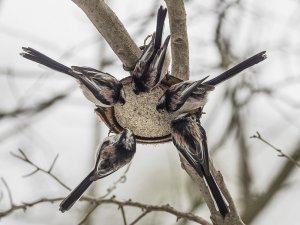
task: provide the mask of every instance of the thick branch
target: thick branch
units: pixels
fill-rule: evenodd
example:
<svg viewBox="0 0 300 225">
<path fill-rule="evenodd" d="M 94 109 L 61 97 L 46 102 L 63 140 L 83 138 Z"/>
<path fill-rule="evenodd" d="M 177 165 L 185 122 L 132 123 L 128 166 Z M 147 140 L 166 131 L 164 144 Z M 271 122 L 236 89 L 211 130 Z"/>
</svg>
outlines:
<svg viewBox="0 0 300 225">
<path fill-rule="evenodd" d="M 127 31 L 121 22 L 116 15 L 103 0 L 73 0 L 73 2 L 83 10 L 94 25 L 108 43 L 112 49 L 126 67 L 130 68 L 134 66 L 138 59 L 141 53 L 141 51 L 131 38 Z"/>
<path fill-rule="evenodd" d="M 168 10 L 170 28 L 171 36 L 172 61 L 172 72 L 171 70 L 172 75 L 179 78 L 184 80 L 188 80 L 189 76 L 189 51 L 187 31 L 186 20 L 186 14 L 183 0 L 165 0 Z"/>
<path fill-rule="evenodd" d="M 212 161 L 210 161 L 210 168 L 211 172 L 215 179 L 220 189 L 228 203 L 230 212 L 226 217 L 224 220 L 218 211 L 217 211 L 213 200 L 209 190 L 204 180 L 205 179 L 200 178 L 199 176 L 193 168 L 187 163 L 183 157 L 181 157 L 181 160 L 183 167 L 198 186 L 202 194 L 202 196 L 206 203 L 211 213 L 211 218 L 214 224 L 217 225 L 244 225 L 243 221 L 240 218 L 232 198 L 228 190 L 221 174 L 221 173 L 214 168 Z"/>
</svg>

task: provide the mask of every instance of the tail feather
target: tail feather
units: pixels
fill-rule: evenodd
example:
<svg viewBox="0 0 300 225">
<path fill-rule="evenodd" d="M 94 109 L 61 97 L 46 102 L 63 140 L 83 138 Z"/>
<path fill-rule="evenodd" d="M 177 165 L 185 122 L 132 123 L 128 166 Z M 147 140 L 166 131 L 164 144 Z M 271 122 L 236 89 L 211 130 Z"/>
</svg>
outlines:
<svg viewBox="0 0 300 225">
<path fill-rule="evenodd" d="M 258 63 L 259 63 L 267 58 L 266 53 L 266 51 L 263 51 L 249 58 L 235 66 L 216 77 L 204 83 L 205 84 L 213 85 L 214 86 L 236 75 L 246 69 Z"/>
<path fill-rule="evenodd" d="M 203 173 L 203 174 L 208 185 L 212 195 L 220 212 L 220 213 L 224 218 L 228 213 L 229 212 L 228 209 L 227 204 L 226 204 L 222 195 L 212 175 L 208 176 Z"/>
<path fill-rule="evenodd" d="M 91 182 L 91 178 L 94 174 L 94 171 L 91 171 L 89 175 L 70 193 L 60 204 L 59 206 L 60 206 L 59 210 L 62 212 L 64 212 L 70 209 L 74 204 L 82 195 L 93 182 L 92 180 Z"/>
<path fill-rule="evenodd" d="M 72 69 L 52 59 L 38 51 L 29 47 L 28 48 L 24 47 L 22 47 L 22 48 L 24 52 L 19 54 L 25 58 L 43 65 L 48 67 L 59 72 L 61 72 L 69 75 L 76 78 L 75 72 L 74 74 L 72 71 Z"/>
<path fill-rule="evenodd" d="M 160 6 L 159 11 L 158 9 L 157 20 L 156 29 L 155 44 L 154 48 L 157 50 L 161 47 L 163 31 L 165 18 L 166 18 L 167 10 L 166 8 L 163 8 L 163 6 Z"/>
<path fill-rule="evenodd" d="M 192 158 L 191 158 L 189 154 L 185 153 L 187 152 L 181 148 L 177 143 L 177 142 L 172 141 L 183 156 L 188 162 L 195 170 L 198 174 L 201 177 L 205 179 L 211 193 L 216 203 L 217 207 L 219 210 L 220 214 L 224 217 L 229 213 L 228 208 L 222 195 L 212 175 L 206 175 L 204 170 L 203 166 L 197 163 L 196 161 L 196 164 Z"/>
</svg>

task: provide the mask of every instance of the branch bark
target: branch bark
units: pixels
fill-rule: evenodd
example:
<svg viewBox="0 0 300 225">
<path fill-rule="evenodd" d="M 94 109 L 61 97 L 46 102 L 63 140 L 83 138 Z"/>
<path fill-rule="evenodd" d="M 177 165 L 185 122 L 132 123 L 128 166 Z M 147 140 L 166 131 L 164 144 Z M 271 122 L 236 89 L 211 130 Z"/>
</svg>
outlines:
<svg viewBox="0 0 300 225">
<path fill-rule="evenodd" d="M 104 0 L 72 0 L 76 5 L 82 9 L 91 21 L 107 42 L 115 53 L 126 67 L 131 68 L 135 65 L 138 59 L 141 54 L 141 51 L 132 39 L 122 23 L 121 22 L 116 15 L 105 2 Z"/>
<path fill-rule="evenodd" d="M 189 80 L 189 48 L 187 32 L 186 19 L 186 13 L 183 0 L 165 0 L 167 7 L 168 11 L 170 28 L 171 36 L 172 62 L 172 67 L 171 74 L 174 76 L 179 78 L 183 80 Z"/>
<path fill-rule="evenodd" d="M 230 212 L 229 213 L 224 219 L 216 209 L 215 205 L 208 188 L 205 182 L 189 164 L 182 156 L 181 158 L 182 166 L 197 185 L 199 188 L 203 198 L 205 201 L 211 213 L 211 219 L 214 225 L 244 225 L 244 224 L 239 215 L 233 200 L 229 192 L 225 183 L 222 175 L 221 172 L 216 170 L 214 166 L 212 161 L 210 159 L 210 168 L 211 172 L 217 183 L 221 191 L 228 203 Z"/>
</svg>

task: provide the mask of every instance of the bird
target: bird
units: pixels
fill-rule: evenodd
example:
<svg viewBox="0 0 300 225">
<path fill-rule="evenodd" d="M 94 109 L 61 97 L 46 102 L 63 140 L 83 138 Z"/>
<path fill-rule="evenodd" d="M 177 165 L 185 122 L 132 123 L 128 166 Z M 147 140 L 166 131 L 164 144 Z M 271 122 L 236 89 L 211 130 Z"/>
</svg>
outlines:
<svg viewBox="0 0 300 225">
<path fill-rule="evenodd" d="M 64 65 L 52 59 L 38 51 L 32 48 L 28 47 L 22 47 L 23 52 L 19 54 L 25 58 L 43 65 L 59 72 L 69 75 L 77 80 L 82 91 L 85 97 L 94 104 L 99 107 L 111 107 L 115 105 L 125 105 L 125 92 L 122 83 L 113 76 L 107 73 L 88 67 L 71 66 L 71 68 Z"/>
<path fill-rule="evenodd" d="M 174 113 L 179 114 L 187 112 L 190 112 L 203 106 L 207 103 L 208 99 L 207 98 L 209 92 L 214 90 L 215 86 L 234 76 L 239 73 L 248 68 L 258 63 L 259 63 L 267 58 L 265 50 L 247 59 L 235 66 L 221 74 L 210 80 L 205 81 L 209 76 L 197 81 L 183 81 L 173 85 L 167 89 L 161 97 L 160 97 L 156 106 L 156 110 L 161 113 L 167 112 L 168 113 Z"/>
<path fill-rule="evenodd" d="M 211 194 L 214 200 L 221 215 L 224 217 L 228 214 L 229 211 L 226 203 L 215 180 L 210 171 L 209 166 L 209 159 L 206 133 L 204 129 L 201 125 L 199 118 L 199 114 L 183 113 L 176 117 L 171 123 L 171 130 L 172 140 L 175 146 L 179 152 L 193 168 L 197 172 L 200 177 L 205 179 Z"/>
<path fill-rule="evenodd" d="M 142 53 L 136 64 L 134 68 L 131 72 L 132 78 L 132 86 L 133 92 L 137 95 L 141 93 L 148 92 L 157 87 L 168 72 L 168 68 L 170 63 L 170 57 L 167 51 L 168 46 L 170 39 L 170 35 L 166 38 L 162 46 L 162 37 L 164 25 L 165 17 L 166 19 L 167 9 L 162 6 L 161 5 L 158 11 L 157 18 L 156 32 L 152 36 L 151 40 L 148 45 L 142 46 Z"/>
<path fill-rule="evenodd" d="M 59 210 L 62 212 L 69 210 L 73 205 L 82 195 L 93 182 L 99 179 L 101 179 L 113 173 L 121 168 L 126 165 L 130 163 L 136 151 L 136 139 L 134 133 L 129 129 L 125 128 L 121 133 L 114 135 L 109 136 L 104 139 L 101 145 L 99 145 L 97 152 L 95 165 L 91 172 L 83 180 L 59 205 Z"/>
</svg>

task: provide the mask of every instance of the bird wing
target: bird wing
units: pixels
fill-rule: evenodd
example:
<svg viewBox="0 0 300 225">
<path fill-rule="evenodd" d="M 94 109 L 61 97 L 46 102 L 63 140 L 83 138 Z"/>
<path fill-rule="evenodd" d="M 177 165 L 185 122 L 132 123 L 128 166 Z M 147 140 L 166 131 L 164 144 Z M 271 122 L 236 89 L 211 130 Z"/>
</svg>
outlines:
<svg viewBox="0 0 300 225">
<path fill-rule="evenodd" d="M 154 37 L 152 37 L 152 39 L 148 45 L 147 44 L 145 48 L 142 53 L 142 54 L 137 63 L 132 73 L 133 76 L 139 79 L 146 76 L 151 63 L 152 62 L 155 55 L 154 46 Z"/>
<path fill-rule="evenodd" d="M 192 84 L 182 91 L 178 104 L 180 105 L 179 109 L 182 106 L 191 95 L 194 91 L 196 91 L 199 85 L 201 85 L 204 80 L 208 78 L 208 76 L 198 81 L 193 82 Z"/>
<path fill-rule="evenodd" d="M 207 139 L 205 129 L 199 124 L 200 133 L 201 137 L 200 146 L 201 146 L 201 150 L 203 158 L 202 167 L 203 165 L 204 173 L 208 176 L 210 175 L 209 164 L 209 156 L 208 152 Z"/>
<path fill-rule="evenodd" d="M 152 79 L 154 78 L 153 86 L 157 85 L 161 80 L 165 77 L 167 68 L 163 67 L 165 66 L 168 67 L 168 65 L 163 65 L 165 64 L 166 54 L 170 38 L 170 34 L 166 39 L 162 47 L 162 48 L 159 49 L 151 65 L 151 67 L 150 71 L 154 72 L 155 74 L 148 77 L 152 77 Z"/>
<path fill-rule="evenodd" d="M 96 74 L 100 75 L 101 74 L 108 74 L 106 73 L 105 73 L 96 69 L 89 67 L 72 66 L 71 66 L 72 70 L 76 71 L 77 72 L 81 73 L 86 76 L 88 77 L 95 76 Z"/>
<path fill-rule="evenodd" d="M 99 85 L 109 86 L 110 87 L 119 81 L 115 78 L 115 77 L 108 73 L 106 73 L 90 67 L 86 67 L 72 66 L 71 69 L 82 74 L 82 76 L 86 77 L 93 82 L 97 83 Z"/>
<path fill-rule="evenodd" d="M 96 175 L 98 179 L 105 177 L 113 173 L 120 168 L 117 164 L 116 166 L 117 156 L 116 147 L 112 144 L 108 144 L 101 148 L 96 161 L 95 168 L 95 175 Z"/>
<path fill-rule="evenodd" d="M 201 168 L 201 164 L 195 160 L 194 156 L 192 155 L 188 149 L 186 149 L 179 145 L 178 144 L 174 139 L 173 137 L 173 142 L 175 146 L 180 153 L 186 160 L 195 170 L 199 175 L 201 178 L 203 175 L 203 169 Z"/>
<path fill-rule="evenodd" d="M 167 9 L 165 8 L 162 7 L 164 6 L 161 6 L 158 11 L 157 18 L 156 30 L 155 37 L 155 49 L 157 49 L 158 50 L 161 46 L 163 32 L 165 17 L 166 19 Z"/>
</svg>

